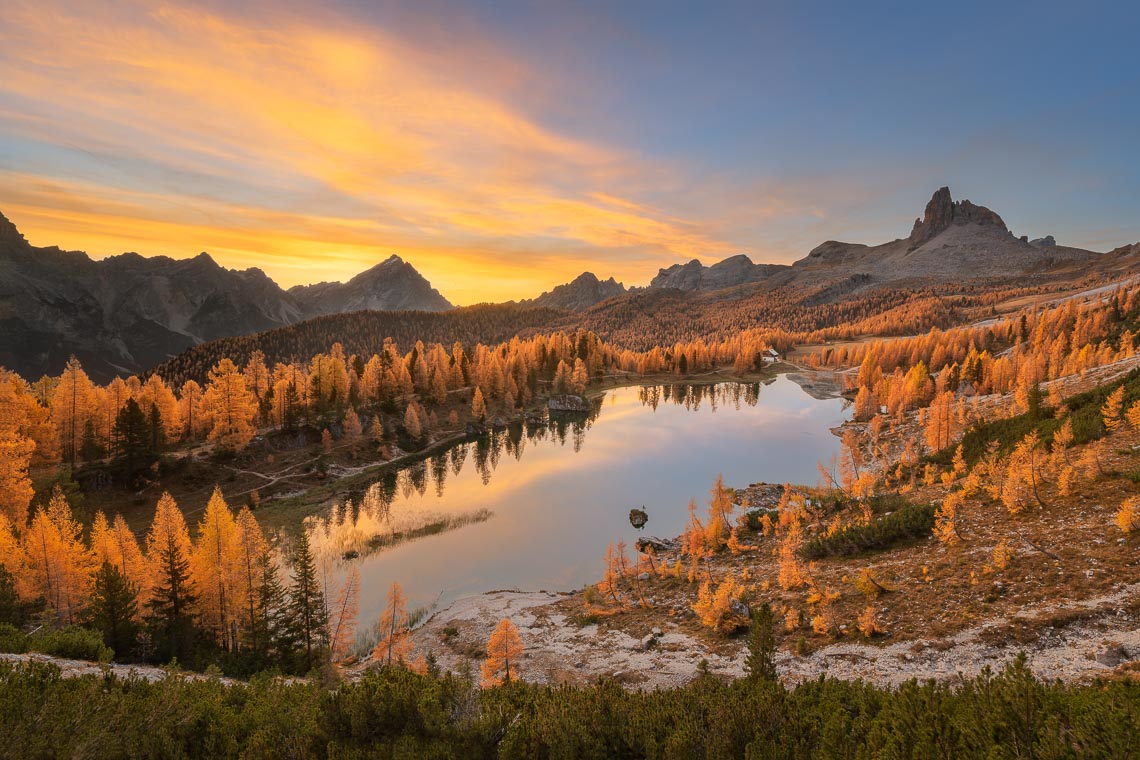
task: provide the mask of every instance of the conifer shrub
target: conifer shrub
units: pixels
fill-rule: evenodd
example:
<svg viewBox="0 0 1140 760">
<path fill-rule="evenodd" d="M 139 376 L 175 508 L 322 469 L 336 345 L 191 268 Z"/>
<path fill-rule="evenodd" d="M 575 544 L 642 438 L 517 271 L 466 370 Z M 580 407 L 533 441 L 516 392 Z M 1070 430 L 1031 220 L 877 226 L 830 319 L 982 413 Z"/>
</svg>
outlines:
<svg viewBox="0 0 1140 760">
<path fill-rule="evenodd" d="M 931 535 L 934 525 L 935 506 L 928 504 L 911 504 L 867 524 L 853 525 L 842 529 L 831 535 L 820 535 L 806 542 L 801 549 L 801 555 L 807 559 L 854 556 L 865 552 L 883 550 L 903 541 L 924 538 Z"/>
</svg>

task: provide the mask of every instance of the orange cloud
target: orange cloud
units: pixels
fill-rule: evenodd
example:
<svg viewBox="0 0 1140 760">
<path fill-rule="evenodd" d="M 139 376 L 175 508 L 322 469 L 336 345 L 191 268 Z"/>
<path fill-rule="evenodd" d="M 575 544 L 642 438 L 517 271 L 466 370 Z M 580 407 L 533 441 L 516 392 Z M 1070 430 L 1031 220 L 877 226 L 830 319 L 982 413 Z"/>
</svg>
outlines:
<svg viewBox="0 0 1140 760">
<path fill-rule="evenodd" d="M 0 20 L 0 139 L 18 140 L 54 160 L 28 159 L 5 174 L 0 205 L 36 244 L 58 244 L 106 255 L 128 249 L 180 257 L 208 250 L 229 266 L 260 266 L 285 285 L 321 279 L 344 279 L 394 252 L 413 262 L 443 293 L 457 303 L 528 296 L 590 268 L 638 282 L 651 275 L 647 262 L 663 265 L 694 257 L 717 259 L 735 251 L 708 228 L 637 201 L 636 192 L 670 172 L 617 150 L 555 133 L 493 93 L 495 81 L 510 66 L 458 71 L 435 51 L 429 54 L 382 31 L 330 22 L 319 28 L 286 16 L 269 28 L 240 18 L 170 5 L 122 3 L 113 14 L 79 5 L 15 1 Z"/>
</svg>

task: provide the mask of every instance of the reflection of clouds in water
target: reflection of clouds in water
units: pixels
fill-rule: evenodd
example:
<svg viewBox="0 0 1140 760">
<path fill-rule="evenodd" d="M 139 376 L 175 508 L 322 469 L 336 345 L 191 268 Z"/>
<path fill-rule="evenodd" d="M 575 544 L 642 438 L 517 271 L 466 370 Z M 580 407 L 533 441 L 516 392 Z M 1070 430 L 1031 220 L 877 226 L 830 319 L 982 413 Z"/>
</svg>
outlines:
<svg viewBox="0 0 1140 760">
<path fill-rule="evenodd" d="M 610 390 L 587 417 L 550 426 L 519 425 L 455 447 L 406 470 L 382 476 L 371 489 L 310 522 L 315 544 L 343 571 L 343 554 L 395 524 L 414 525 L 487 507 L 496 515 L 488 522 L 465 526 L 371 554 L 363 553 L 357 561 L 365 581 L 360 603 L 365 618 L 383 603 L 382 592 L 372 594 L 369 585 L 401 581 L 414 605 L 428 603 L 445 590 L 443 604 L 457 596 L 503 587 L 559 589 L 597 580 L 607 541 L 636 538 L 628 520 L 629 507 L 646 504 L 652 514 L 654 533 L 670 536 L 683 530 L 688 499 L 694 496 L 703 506 L 718 471 L 735 487 L 759 480 L 816 482 L 816 460 L 827 461 L 840 445 L 828 429 L 844 419 L 839 400 L 814 400 L 793 383 L 782 377 L 770 385 L 706 386 L 698 391 L 675 386 Z"/>
</svg>

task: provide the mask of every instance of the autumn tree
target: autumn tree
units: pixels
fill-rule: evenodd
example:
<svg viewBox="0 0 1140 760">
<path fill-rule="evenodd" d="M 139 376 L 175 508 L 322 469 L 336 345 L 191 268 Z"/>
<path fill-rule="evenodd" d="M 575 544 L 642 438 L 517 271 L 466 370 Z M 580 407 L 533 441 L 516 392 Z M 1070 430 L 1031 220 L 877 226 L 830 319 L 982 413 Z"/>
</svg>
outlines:
<svg viewBox="0 0 1140 760">
<path fill-rule="evenodd" d="M 151 586 L 146 604 L 148 626 L 155 644 L 156 652 L 163 661 L 175 658 L 185 660 L 192 652 L 195 631 L 194 608 L 197 598 L 191 575 L 191 562 L 192 546 L 183 515 L 169 493 L 164 493 L 158 502 L 154 519 L 146 539 L 147 557 L 151 566 Z"/>
<path fill-rule="evenodd" d="M 1116 514 L 1115 523 L 1120 530 L 1127 534 L 1131 534 L 1133 531 L 1140 530 L 1140 497 L 1129 497 L 1123 501 L 1120 508 Z"/>
<path fill-rule="evenodd" d="M 359 445 L 362 435 L 362 426 L 360 418 L 354 409 L 350 408 L 345 415 L 342 427 L 344 440 L 348 443 L 353 459 L 359 454 Z"/>
<path fill-rule="evenodd" d="M 1123 421 L 1122 412 L 1125 387 L 1121 384 L 1109 395 L 1101 409 L 1102 418 L 1105 429 L 1110 433 L 1114 432 L 1122 427 Z"/>
<path fill-rule="evenodd" d="M 509 619 L 503 618 L 490 636 L 486 649 L 486 656 L 481 669 L 482 683 L 484 687 L 495 686 L 518 678 L 518 662 L 523 652 L 523 645 L 516 626 Z"/>
<path fill-rule="evenodd" d="M 254 424 L 258 410 L 256 396 L 249 390 L 244 377 L 231 360 L 225 357 L 210 371 L 208 385 L 203 398 L 203 407 L 212 423 L 208 439 L 224 451 L 241 451 L 257 433 Z"/>
<path fill-rule="evenodd" d="M 55 388 L 51 404 L 52 416 L 56 423 L 65 461 L 74 466 L 78 456 L 84 428 L 95 407 L 95 393 L 93 385 L 76 358 L 72 356 L 67 363 Z"/>
<path fill-rule="evenodd" d="M 481 387 L 476 386 L 472 400 L 471 409 L 472 417 L 479 422 L 485 421 L 487 413 L 487 407 Z"/>
<path fill-rule="evenodd" d="M 353 564 L 340 590 L 335 604 L 330 614 L 329 633 L 329 648 L 332 661 L 338 664 L 346 659 L 353 641 L 357 621 L 360 580 L 359 569 Z"/>
<path fill-rule="evenodd" d="M 70 505 L 61 490 L 57 486 L 46 508 L 39 506 L 23 538 L 23 553 L 30 582 L 36 596 L 43 599 L 50 617 L 55 624 L 72 624 L 79 620 L 89 596 L 95 568 L 94 555 L 81 539 L 82 527 L 74 517 Z"/>
<path fill-rule="evenodd" d="M 393 582 L 387 597 L 387 603 L 378 623 L 379 640 L 373 651 L 373 659 L 386 667 L 405 661 L 412 649 L 410 633 L 402 588 L 398 582 Z"/>
<path fill-rule="evenodd" d="M 259 624 L 259 608 L 260 586 L 263 581 L 264 570 L 261 565 L 261 559 L 269 554 L 269 548 L 261 529 L 250 508 L 246 506 L 240 510 L 235 521 L 231 573 L 233 608 L 233 616 L 236 622 L 233 638 L 236 644 L 245 644 L 257 652 L 261 643 L 257 638 L 265 627 Z"/>
<path fill-rule="evenodd" d="M 29 474 L 29 468 L 35 445 L 31 439 L 24 437 L 13 431 L 0 430 L 0 514 L 5 516 L 15 525 L 24 525 L 27 521 L 28 509 L 34 495 L 34 491 Z"/>
<path fill-rule="evenodd" d="M 1140 431 L 1140 399 L 1129 406 L 1125 416 L 1129 424 L 1133 430 Z"/>
<path fill-rule="evenodd" d="M 725 576 L 714 592 L 709 581 L 704 581 L 700 588 L 697 600 L 692 606 L 702 624 L 719 632 L 730 632 L 739 628 L 747 622 L 733 610 L 733 604 L 744 591 L 734 573 L 730 571 Z"/>
<path fill-rule="evenodd" d="M 1021 440 L 1010 454 L 1000 495 L 1002 501 L 1012 515 L 1020 512 L 1029 502 L 1031 497 L 1039 506 L 1045 506 L 1041 493 L 1047 459 L 1041 448 L 1040 438 L 1035 430 Z"/>
<path fill-rule="evenodd" d="M 231 650 L 236 642 L 234 599 L 234 585 L 240 573 L 239 562 L 238 530 L 234 517 L 219 488 L 215 487 L 198 527 L 198 536 L 190 557 L 191 580 L 198 591 L 198 618 L 203 628 L 210 631 L 221 646 Z"/>
</svg>

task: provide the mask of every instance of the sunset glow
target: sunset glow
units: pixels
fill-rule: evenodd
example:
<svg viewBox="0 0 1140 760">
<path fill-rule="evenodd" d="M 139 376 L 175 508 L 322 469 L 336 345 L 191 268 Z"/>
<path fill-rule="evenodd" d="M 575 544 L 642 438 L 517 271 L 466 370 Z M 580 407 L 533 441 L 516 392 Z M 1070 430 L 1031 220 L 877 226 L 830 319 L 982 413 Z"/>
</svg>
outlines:
<svg viewBox="0 0 1140 760">
<path fill-rule="evenodd" d="M 812 70 L 775 64 L 796 61 L 773 40 L 779 29 L 803 20 L 769 13 L 763 67 L 747 57 L 718 69 L 728 81 L 688 92 L 666 42 L 675 19 L 656 37 L 596 8 L 582 27 L 561 14 L 537 32 L 550 37 L 550 56 L 539 56 L 522 12 L 512 34 L 492 34 L 486 19 L 457 7 L 427 18 L 408 8 L 314 10 L 295 5 L 13 2 L 0 19 L 0 208 L 34 243 L 83 250 L 98 258 L 126 251 L 183 258 L 206 250 L 229 268 L 261 267 L 284 286 L 346 278 L 398 252 L 456 304 L 532 296 L 587 269 L 642 285 L 661 267 L 696 257 L 709 263 L 739 252 L 759 261 L 793 261 L 826 237 L 878 239 L 905 234 L 908 220 L 883 212 L 868 199 L 941 184 L 959 165 L 950 142 L 918 163 L 899 152 L 890 165 L 874 163 L 888 136 L 860 145 L 853 120 L 825 135 L 810 114 L 797 114 L 794 89 L 808 88 Z M 985 142 L 999 137 L 990 126 L 960 138 L 975 143 L 972 160 L 985 165 Z M 1076 243 L 1105 247 L 1104 228 L 1072 228 Z M 594 63 L 587 47 L 561 53 L 566 36 L 584 36 L 600 51 Z M 612 65 L 612 80 L 595 74 L 616 45 L 630 65 Z M 664 67 L 661 81 L 647 90 L 641 80 L 652 67 Z M 714 134 L 696 148 L 689 136 L 698 125 Z M 820 155 L 833 155 L 831 167 L 819 168 Z M 1012 223 L 1037 223 L 1029 212 Z"/>
</svg>

